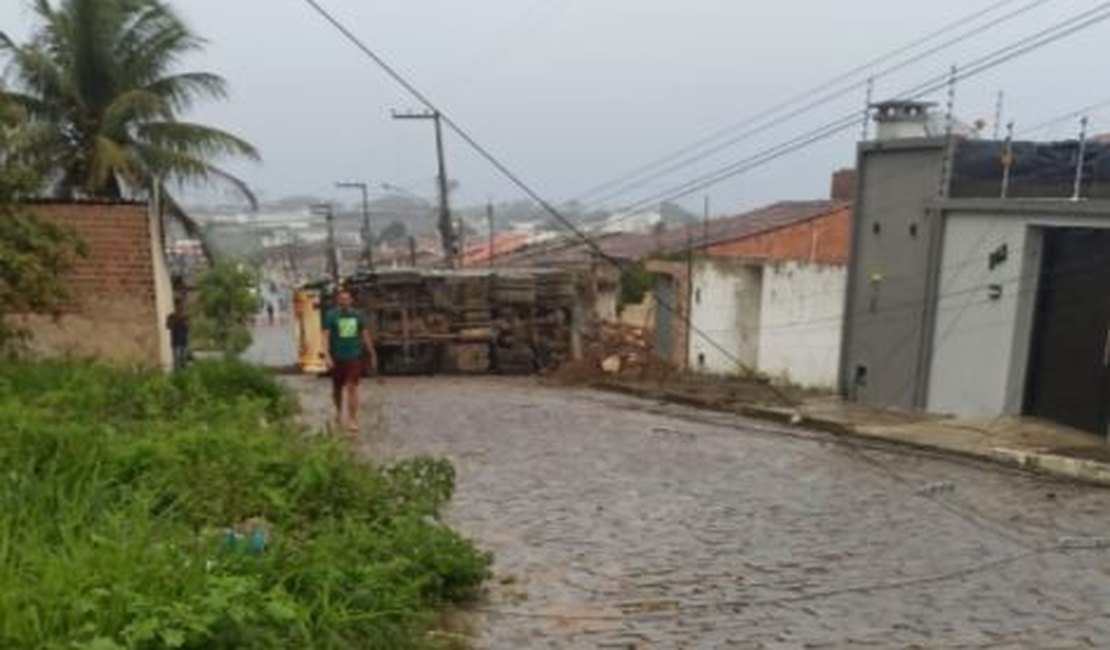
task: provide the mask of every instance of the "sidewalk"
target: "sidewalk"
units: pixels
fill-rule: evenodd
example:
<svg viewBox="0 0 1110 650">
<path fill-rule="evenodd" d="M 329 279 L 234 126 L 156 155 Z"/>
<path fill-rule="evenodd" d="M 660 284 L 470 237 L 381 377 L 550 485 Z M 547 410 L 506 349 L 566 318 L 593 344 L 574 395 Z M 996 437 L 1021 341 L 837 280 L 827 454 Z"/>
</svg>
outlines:
<svg viewBox="0 0 1110 650">
<path fill-rule="evenodd" d="M 962 419 L 915 413 L 878 410 L 844 402 L 829 396 L 803 398 L 800 406 L 794 408 L 723 399 L 717 394 L 667 387 L 664 383 L 606 380 L 592 384 L 597 388 L 683 404 L 820 430 L 833 434 L 949 453 L 1094 484 L 1110 486 L 1110 446 L 1096 436 L 1034 418 L 1003 417 L 990 419 Z"/>
</svg>

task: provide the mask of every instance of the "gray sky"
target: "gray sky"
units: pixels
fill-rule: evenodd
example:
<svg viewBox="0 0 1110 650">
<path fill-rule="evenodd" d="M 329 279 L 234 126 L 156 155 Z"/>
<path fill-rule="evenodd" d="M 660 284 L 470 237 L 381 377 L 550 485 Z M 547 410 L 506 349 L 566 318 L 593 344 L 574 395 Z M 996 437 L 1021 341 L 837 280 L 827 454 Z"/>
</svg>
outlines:
<svg viewBox="0 0 1110 650">
<path fill-rule="evenodd" d="M 504 0 L 320 0 L 545 196 L 560 202 L 642 165 L 995 1 L 991 0 L 935 0 L 911 5 L 903 0 Z M 259 146 L 265 163 L 233 166 L 266 197 L 305 193 L 353 199 L 331 188 L 334 180 L 353 179 L 399 184 L 430 197 L 435 173 L 431 124 L 391 121 L 389 111 L 418 106 L 300 0 L 173 0 L 194 30 L 211 41 L 207 51 L 186 61 L 186 67 L 213 71 L 227 77 L 233 90 L 229 102 L 199 106 L 190 117 L 231 130 Z M 1104 63 L 1110 21 L 960 85 L 956 111 L 962 119 L 992 118 L 997 90 L 1006 89 L 1008 118 L 1029 125 L 1110 97 Z M 852 164 L 855 131 L 711 188 L 714 213 L 727 213 L 774 200 L 822 197 L 832 168 Z M 877 98 L 890 95 L 1098 3 L 1090 0 L 1052 0 L 1033 12 L 878 83 Z M 612 201 L 628 203 L 863 107 L 862 90 L 711 160 Z M 452 137 L 448 139 L 449 172 L 460 184 L 458 201 L 508 200 L 521 195 Z M 0 26 L 19 38 L 28 34 L 31 16 L 23 0 L 0 1 Z M 1095 130 L 1110 130 L 1110 112 L 1092 114 Z M 1070 123 L 1039 135 L 1064 137 L 1077 129 Z M 685 204 L 700 205 L 700 194 Z"/>
</svg>

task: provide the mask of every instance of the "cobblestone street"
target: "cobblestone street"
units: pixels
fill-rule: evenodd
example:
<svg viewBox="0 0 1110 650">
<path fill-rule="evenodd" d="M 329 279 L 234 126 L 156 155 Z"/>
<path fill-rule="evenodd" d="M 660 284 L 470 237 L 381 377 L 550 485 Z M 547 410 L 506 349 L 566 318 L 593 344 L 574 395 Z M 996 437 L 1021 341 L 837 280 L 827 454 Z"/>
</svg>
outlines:
<svg viewBox="0 0 1110 650">
<path fill-rule="evenodd" d="M 459 485 L 449 521 L 496 555 L 489 600 L 479 612 L 477 647 L 499 649 L 536 648 L 1110 648 L 1110 551 L 1098 548 L 1110 534 L 1110 491 L 1033 477 L 990 466 L 891 449 L 865 448 L 829 436 L 582 389 L 546 387 L 533 380 L 422 378 L 369 383 L 362 450 L 373 459 L 426 453 L 451 457 L 459 471 Z M 295 378 L 311 419 L 322 421 L 328 414 L 326 381 Z"/>
</svg>

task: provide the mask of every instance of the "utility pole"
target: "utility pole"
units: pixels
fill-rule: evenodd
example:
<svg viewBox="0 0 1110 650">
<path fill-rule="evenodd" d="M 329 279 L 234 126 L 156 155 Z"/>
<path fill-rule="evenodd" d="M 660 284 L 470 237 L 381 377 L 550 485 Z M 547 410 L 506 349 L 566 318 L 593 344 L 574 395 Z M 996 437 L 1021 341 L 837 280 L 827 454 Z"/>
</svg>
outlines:
<svg viewBox="0 0 1110 650">
<path fill-rule="evenodd" d="M 442 117 L 438 111 L 432 111 L 400 113 L 395 110 L 392 114 L 393 119 L 430 120 L 434 121 L 436 151 L 438 168 L 439 214 L 438 224 L 445 256 L 450 266 L 454 267 L 457 263 L 459 254 L 457 238 L 450 212 L 448 186 L 442 129 Z"/>
<path fill-rule="evenodd" d="M 334 285 L 338 287 L 340 278 L 338 253 L 336 245 L 334 218 L 334 211 L 331 204 L 318 204 L 311 207 L 312 214 L 322 215 L 325 217 L 327 229 L 327 236 L 325 256 L 328 274 L 331 278 Z"/>
<path fill-rule="evenodd" d="M 488 200 L 487 204 L 488 240 L 489 253 L 488 262 L 488 266 L 494 266 L 494 258 L 495 252 L 494 248 L 495 238 L 494 209 L 492 200 Z"/>
<path fill-rule="evenodd" d="M 363 270 L 369 271 L 373 271 L 374 267 L 373 256 L 373 238 L 369 205 L 369 191 L 368 184 L 364 182 L 337 182 L 336 187 L 343 189 L 356 189 L 361 190 L 362 200 L 362 214 L 363 220 L 361 233 L 361 237 L 363 245 L 362 258 L 362 262 Z"/>
</svg>

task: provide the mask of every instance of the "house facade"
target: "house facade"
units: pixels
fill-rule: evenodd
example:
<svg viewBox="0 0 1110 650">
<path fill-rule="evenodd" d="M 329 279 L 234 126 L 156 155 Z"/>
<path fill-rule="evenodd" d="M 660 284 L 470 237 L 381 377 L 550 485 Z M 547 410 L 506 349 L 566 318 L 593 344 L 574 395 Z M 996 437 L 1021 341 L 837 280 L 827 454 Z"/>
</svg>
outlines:
<svg viewBox="0 0 1110 650">
<path fill-rule="evenodd" d="M 672 296 L 676 308 L 666 315 L 657 310 L 656 328 L 656 352 L 681 369 L 723 375 L 761 374 L 775 381 L 813 388 L 831 389 L 836 387 L 846 274 L 845 263 L 852 205 L 844 200 L 782 202 L 709 225 L 716 237 L 685 262 L 650 262 L 647 268 L 657 274 L 656 293 Z"/>
<path fill-rule="evenodd" d="M 1110 427 L 1110 300 L 1110 170 L 1110 147 L 1088 143 L 1081 161 L 1079 143 L 1014 143 L 938 138 L 923 138 L 863 143 L 859 151 L 859 189 L 847 294 L 840 385 L 844 397 L 869 405 L 923 410 L 974 417 L 1029 414 L 1105 436 Z"/>
</svg>

